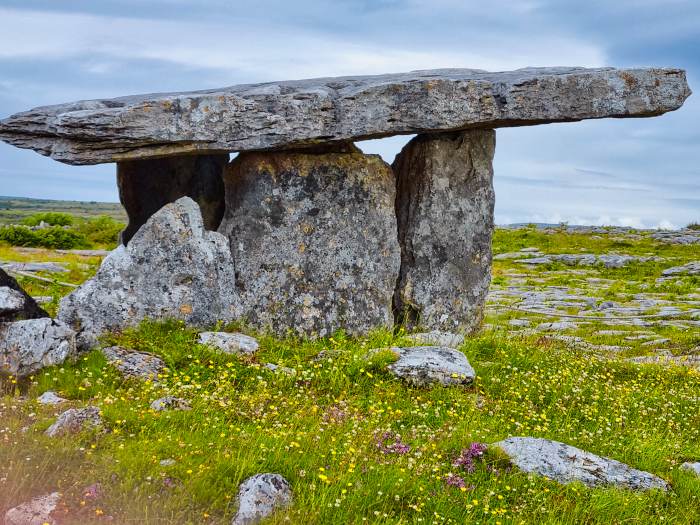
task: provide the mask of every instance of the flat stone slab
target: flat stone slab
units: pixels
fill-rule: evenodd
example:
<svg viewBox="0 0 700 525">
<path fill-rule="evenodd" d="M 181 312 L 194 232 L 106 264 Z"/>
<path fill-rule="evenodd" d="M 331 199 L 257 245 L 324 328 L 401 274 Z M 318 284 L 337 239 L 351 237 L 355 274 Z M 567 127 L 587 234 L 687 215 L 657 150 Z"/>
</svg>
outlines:
<svg viewBox="0 0 700 525">
<path fill-rule="evenodd" d="M 476 374 L 465 355 L 461 352 L 452 348 L 436 346 L 418 346 L 414 347 L 393 347 L 389 349 L 400 358 L 387 367 L 394 375 L 415 386 L 426 387 L 436 384 L 447 386 L 467 384 L 474 380 Z"/>
<path fill-rule="evenodd" d="M 677 109 L 691 93 L 683 70 L 654 68 L 629 69 L 560 67 L 556 68 L 529 68 L 506 72 L 489 72 L 471 69 L 444 69 L 372 76 L 358 76 L 252 84 L 194 92 L 138 95 L 111 99 L 83 101 L 37 108 L 10 117 L 0 122 L 0 138 L 10 144 L 35 151 L 68 164 L 94 164 L 196 152 L 206 153 L 278 149 L 389 136 L 483 127 L 487 128 L 520 126 L 611 117 L 651 117 Z"/>
<path fill-rule="evenodd" d="M 602 457 L 566 444 L 541 438 L 523 437 L 510 437 L 491 446 L 499 448 L 509 457 L 512 463 L 524 472 L 538 474 L 563 484 L 579 481 L 590 487 L 609 485 L 636 490 L 662 489 L 668 490 L 668 484 L 662 479 L 647 472 L 634 469 L 627 465 L 613 459 Z"/>
</svg>

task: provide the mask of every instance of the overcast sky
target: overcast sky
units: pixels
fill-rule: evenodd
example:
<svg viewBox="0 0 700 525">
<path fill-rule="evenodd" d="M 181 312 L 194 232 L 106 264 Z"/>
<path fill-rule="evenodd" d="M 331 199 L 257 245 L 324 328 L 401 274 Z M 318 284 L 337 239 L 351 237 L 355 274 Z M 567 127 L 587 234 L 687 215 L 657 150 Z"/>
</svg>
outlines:
<svg viewBox="0 0 700 525">
<path fill-rule="evenodd" d="M 0 0 L 0 118 L 36 106 L 88 98 L 109 97 L 144 92 L 202 89 L 240 83 L 326 76 L 382 73 L 446 67 L 466 67 L 498 71 L 530 66 L 670 66 L 687 68 L 689 83 L 697 91 L 679 111 L 651 119 L 607 120 L 497 130 L 495 173 L 497 223 L 566 221 L 572 224 L 619 224 L 640 227 L 678 227 L 700 218 L 700 0 L 353 0 L 42 0 Z M 87 200 L 118 201 L 113 165 L 78 167 L 64 165 L 27 151 L 0 144 L 0 195 Z M 389 163 L 407 140 L 406 136 L 359 143 L 364 152 L 380 153 Z"/>
</svg>

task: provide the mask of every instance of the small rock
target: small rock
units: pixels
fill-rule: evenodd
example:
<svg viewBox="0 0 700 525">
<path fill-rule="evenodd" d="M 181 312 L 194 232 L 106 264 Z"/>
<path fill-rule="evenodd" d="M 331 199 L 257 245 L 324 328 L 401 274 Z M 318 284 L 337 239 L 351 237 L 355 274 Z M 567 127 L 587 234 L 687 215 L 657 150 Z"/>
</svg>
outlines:
<svg viewBox="0 0 700 525">
<path fill-rule="evenodd" d="M 695 275 L 700 275 L 700 261 L 695 261 L 689 263 L 685 265 L 668 268 L 662 272 L 662 276 L 668 276 L 680 274 Z"/>
<path fill-rule="evenodd" d="M 191 410 L 190 402 L 185 399 L 179 398 L 172 396 L 167 396 L 155 400 L 150 404 L 150 408 L 156 411 L 175 410 L 179 410 L 184 411 Z"/>
<path fill-rule="evenodd" d="M 700 462 L 686 462 L 681 465 L 682 470 L 687 470 L 694 473 L 699 477 L 700 477 Z"/>
<path fill-rule="evenodd" d="M 418 346 L 439 346 L 453 348 L 459 347 L 464 341 L 464 336 L 460 334 L 455 334 L 450 332 L 432 331 L 430 332 L 415 333 L 406 336 L 410 342 Z"/>
<path fill-rule="evenodd" d="M 51 517 L 51 513 L 55 510 L 61 498 L 61 494 L 57 492 L 56 492 L 34 498 L 30 501 L 22 504 L 7 511 L 4 520 L 6 525 L 56 525 L 57 521 Z"/>
<path fill-rule="evenodd" d="M 50 405 L 54 405 L 59 404 L 66 401 L 66 399 L 62 398 L 52 391 L 46 391 L 37 398 L 37 402 L 41 404 Z"/>
<path fill-rule="evenodd" d="M 577 328 L 577 324 L 569 321 L 561 321 L 557 322 L 548 322 L 542 323 L 537 326 L 537 330 L 542 331 L 561 331 L 566 330 L 573 329 Z"/>
<path fill-rule="evenodd" d="M 199 334 L 199 343 L 213 347 L 227 354 L 252 354 L 256 352 L 259 346 L 258 342 L 255 338 L 239 333 L 215 332 L 203 332 Z"/>
<path fill-rule="evenodd" d="M 278 474 L 265 473 L 255 475 L 245 480 L 239 487 L 238 500 L 238 510 L 231 523 L 233 525 L 248 525 L 257 524 L 277 510 L 289 506 L 292 501 L 291 487 L 285 478 Z"/>
<path fill-rule="evenodd" d="M 265 364 L 265 368 L 275 372 L 283 373 L 290 376 L 295 376 L 297 372 L 292 368 L 281 366 L 271 363 Z"/>
<path fill-rule="evenodd" d="M 62 322 L 47 317 L 4 323 L 0 323 L 0 374 L 7 374 L 17 377 L 28 377 L 45 367 L 61 364 L 68 358 L 76 355 L 76 339 L 74 331 Z"/>
<path fill-rule="evenodd" d="M 530 326 L 530 321 L 527 319 L 512 319 L 507 323 L 511 326 L 518 327 L 526 327 Z"/>
<path fill-rule="evenodd" d="M 0 322 L 8 322 L 49 317 L 48 314 L 42 309 L 36 303 L 21 287 L 15 279 L 0 269 Z M 17 304 L 21 299 L 21 304 Z"/>
<path fill-rule="evenodd" d="M 57 437 L 69 434 L 77 433 L 89 428 L 93 428 L 102 425 L 99 407 L 90 406 L 82 409 L 70 409 L 62 413 L 58 418 L 55 423 L 46 430 L 46 435 L 50 437 Z"/>
<path fill-rule="evenodd" d="M 168 459 L 164 459 L 159 462 L 159 465 L 165 467 L 167 467 L 172 466 L 176 464 L 176 460 L 169 458 Z"/>
<path fill-rule="evenodd" d="M 651 346 L 662 345 L 667 343 L 671 340 L 667 338 L 658 338 L 660 339 L 656 339 L 642 343 L 641 346 Z"/>
<path fill-rule="evenodd" d="M 438 383 L 446 386 L 471 383 L 477 375 L 464 354 L 452 348 L 435 346 L 416 346 L 403 348 L 394 347 L 390 349 L 400 357 L 397 361 L 387 367 L 395 375 L 403 379 L 410 384 L 421 387 Z"/>
<path fill-rule="evenodd" d="M 159 375 L 165 368 L 165 363 L 159 358 L 149 353 L 141 352 L 117 346 L 102 349 L 103 354 L 110 364 L 114 366 L 126 378 L 134 378 L 148 380 L 157 380 Z"/>
<path fill-rule="evenodd" d="M 661 489 L 668 490 L 669 486 L 663 479 L 646 472 L 634 469 L 623 463 L 609 458 L 598 456 L 586 451 L 558 442 L 541 438 L 523 437 L 512 437 L 494 444 L 509 456 L 513 464 L 526 473 L 535 473 L 563 484 L 579 481 L 590 487 L 609 485 L 636 490 Z"/>
</svg>

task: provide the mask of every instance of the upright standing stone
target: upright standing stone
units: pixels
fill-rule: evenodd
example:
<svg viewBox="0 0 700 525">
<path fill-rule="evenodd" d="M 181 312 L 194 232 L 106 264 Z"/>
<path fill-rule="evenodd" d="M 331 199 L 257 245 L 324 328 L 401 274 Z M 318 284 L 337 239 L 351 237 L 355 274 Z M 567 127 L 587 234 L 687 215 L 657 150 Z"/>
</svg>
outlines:
<svg viewBox="0 0 700 525">
<path fill-rule="evenodd" d="M 205 228 L 209 230 L 216 230 L 220 223 L 224 212 L 224 189 L 222 177 L 224 167 L 228 162 L 228 154 L 221 155 L 184 155 L 150 159 L 119 162 L 117 166 L 117 177 L 120 199 L 128 215 L 129 223 L 122 233 L 122 241 L 125 245 L 148 219 L 165 205 L 185 196 L 192 198 L 200 206 Z"/>
<path fill-rule="evenodd" d="M 236 267 L 236 284 L 240 298 L 243 319 L 255 327 L 282 335 L 290 330 L 299 334 L 323 337 L 338 329 L 344 329 L 351 333 L 362 333 L 375 327 L 392 325 L 392 297 L 400 264 L 400 258 L 394 210 L 395 181 L 391 168 L 377 156 L 365 155 L 351 144 L 329 150 L 240 154 L 230 165 L 225 176 L 226 192 L 226 214 L 219 230 L 229 238 Z"/>
<path fill-rule="evenodd" d="M 495 131 L 478 129 L 452 133 L 420 135 L 411 140 L 395 159 L 393 166 L 397 179 L 397 194 L 396 209 L 402 257 L 400 276 L 394 299 L 396 320 L 412 327 L 419 326 L 433 330 L 472 332 L 480 324 L 490 279 L 494 200 L 492 163 L 495 147 Z"/>
</svg>

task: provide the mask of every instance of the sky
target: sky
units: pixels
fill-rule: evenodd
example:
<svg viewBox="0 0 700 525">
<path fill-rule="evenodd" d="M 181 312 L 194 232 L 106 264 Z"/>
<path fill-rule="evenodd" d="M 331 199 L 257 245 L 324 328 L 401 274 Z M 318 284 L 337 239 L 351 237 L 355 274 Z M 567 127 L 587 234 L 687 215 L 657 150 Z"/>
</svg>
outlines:
<svg viewBox="0 0 700 525">
<path fill-rule="evenodd" d="M 534 222 L 621 225 L 637 227 L 681 227 L 700 218 L 700 0 L 319 0 L 0 0 L 0 118 L 37 106 L 77 100 L 149 92 L 206 89 L 242 83 L 342 75 L 373 74 L 448 67 L 463 67 L 499 71 L 531 66 L 661 66 L 686 68 L 690 86 L 697 91 L 680 110 L 656 118 L 589 121 L 498 130 L 495 163 L 496 223 Z M 70 166 L 0 143 L 0 195 L 82 200 L 118 201 L 114 165 Z M 357 144 L 367 153 L 379 153 L 390 163 L 409 137 L 394 137 Z"/>
</svg>

